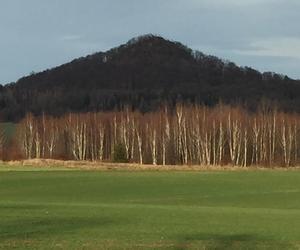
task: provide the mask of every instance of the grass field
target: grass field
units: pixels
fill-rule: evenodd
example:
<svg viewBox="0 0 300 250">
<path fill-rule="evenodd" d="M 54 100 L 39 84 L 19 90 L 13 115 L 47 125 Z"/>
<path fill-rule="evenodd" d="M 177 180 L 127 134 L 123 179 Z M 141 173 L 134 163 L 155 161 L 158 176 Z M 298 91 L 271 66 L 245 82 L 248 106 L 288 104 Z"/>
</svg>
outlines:
<svg viewBox="0 0 300 250">
<path fill-rule="evenodd" d="M 0 248 L 5 249 L 161 249 L 300 249 L 300 171 L 196 172 L 144 172 L 114 171 L 110 172 L 48 169 L 0 167 L 0 239 Z"/>
</svg>

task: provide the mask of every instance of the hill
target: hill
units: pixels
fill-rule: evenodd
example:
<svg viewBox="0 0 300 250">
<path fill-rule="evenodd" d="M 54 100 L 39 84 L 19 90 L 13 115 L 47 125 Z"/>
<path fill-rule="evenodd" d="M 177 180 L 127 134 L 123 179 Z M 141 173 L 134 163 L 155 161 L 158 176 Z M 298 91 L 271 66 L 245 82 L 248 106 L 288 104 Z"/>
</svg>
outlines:
<svg viewBox="0 0 300 250">
<path fill-rule="evenodd" d="M 125 44 L 105 52 L 101 52 L 74 60 L 64 65 L 19 79 L 17 82 L 5 85 L 0 87 L 0 118 L 4 121 L 15 121 L 21 119 L 27 111 L 38 115 L 43 112 L 53 115 L 61 115 L 68 112 L 80 112 L 121 109 L 125 104 L 144 112 L 156 109 L 163 103 L 167 103 L 172 106 L 175 102 L 198 103 L 212 106 L 221 101 L 230 104 L 241 104 L 252 110 L 257 108 L 263 99 L 270 103 L 275 103 L 282 110 L 300 112 L 300 82 L 285 76 L 270 72 L 261 73 L 249 67 L 239 67 L 233 63 L 190 49 L 180 43 L 167 40 L 159 36 L 145 35 L 131 40 Z"/>
</svg>

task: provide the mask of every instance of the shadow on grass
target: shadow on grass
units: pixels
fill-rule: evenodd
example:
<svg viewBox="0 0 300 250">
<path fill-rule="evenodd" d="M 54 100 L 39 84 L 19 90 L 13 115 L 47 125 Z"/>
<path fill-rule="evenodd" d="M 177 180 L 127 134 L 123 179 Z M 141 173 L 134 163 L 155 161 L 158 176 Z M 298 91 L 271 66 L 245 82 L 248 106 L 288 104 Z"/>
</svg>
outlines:
<svg viewBox="0 0 300 250">
<path fill-rule="evenodd" d="M 91 229 L 96 228 L 105 228 L 111 226 L 115 226 L 116 224 L 120 224 L 120 220 L 113 220 L 110 218 L 105 217 L 91 218 L 86 217 L 84 218 L 79 218 L 75 217 L 65 218 L 49 216 L 49 218 L 44 218 L 24 219 L 20 219 L 17 221 L 1 223 L 0 228 L 0 239 L 19 238 L 41 237 L 45 236 L 48 237 L 52 235 L 62 234 L 69 233 L 73 233 L 79 230 Z"/>
<path fill-rule="evenodd" d="M 223 249 L 269 249 L 295 249 L 291 243 L 287 242 L 282 242 L 270 239 L 270 238 L 252 234 L 191 234 L 193 235 L 178 236 L 178 243 L 175 248 L 176 249 Z"/>
</svg>

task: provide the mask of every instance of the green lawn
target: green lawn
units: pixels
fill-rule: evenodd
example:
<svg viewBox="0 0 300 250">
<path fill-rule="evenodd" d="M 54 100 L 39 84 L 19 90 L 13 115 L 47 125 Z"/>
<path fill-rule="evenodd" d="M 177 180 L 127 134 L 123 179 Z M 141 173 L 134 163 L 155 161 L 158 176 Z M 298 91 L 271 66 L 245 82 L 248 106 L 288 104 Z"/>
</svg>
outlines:
<svg viewBox="0 0 300 250">
<path fill-rule="evenodd" d="M 9 249 L 137 249 L 300 249 L 300 171 L 211 172 L 110 172 L 57 170 L 44 169 L 40 172 L 35 168 L 25 170 L 5 167 L 0 173 L 0 248 Z"/>
</svg>

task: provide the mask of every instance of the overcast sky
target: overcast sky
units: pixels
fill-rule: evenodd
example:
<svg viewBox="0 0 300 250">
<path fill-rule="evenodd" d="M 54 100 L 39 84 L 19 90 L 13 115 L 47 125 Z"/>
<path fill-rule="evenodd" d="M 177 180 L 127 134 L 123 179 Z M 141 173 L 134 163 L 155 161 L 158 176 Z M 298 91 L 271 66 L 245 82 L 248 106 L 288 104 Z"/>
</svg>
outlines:
<svg viewBox="0 0 300 250">
<path fill-rule="evenodd" d="M 131 38 L 143 34 L 152 33 L 160 35 L 168 39 L 175 40 L 200 51 L 234 61 L 239 65 L 248 66 L 264 71 L 273 71 L 289 75 L 300 80 L 300 0 L 0 0 L 0 83 L 12 82 L 25 75 L 59 65 L 75 58 L 99 51 L 103 51 L 126 42 Z"/>
</svg>

